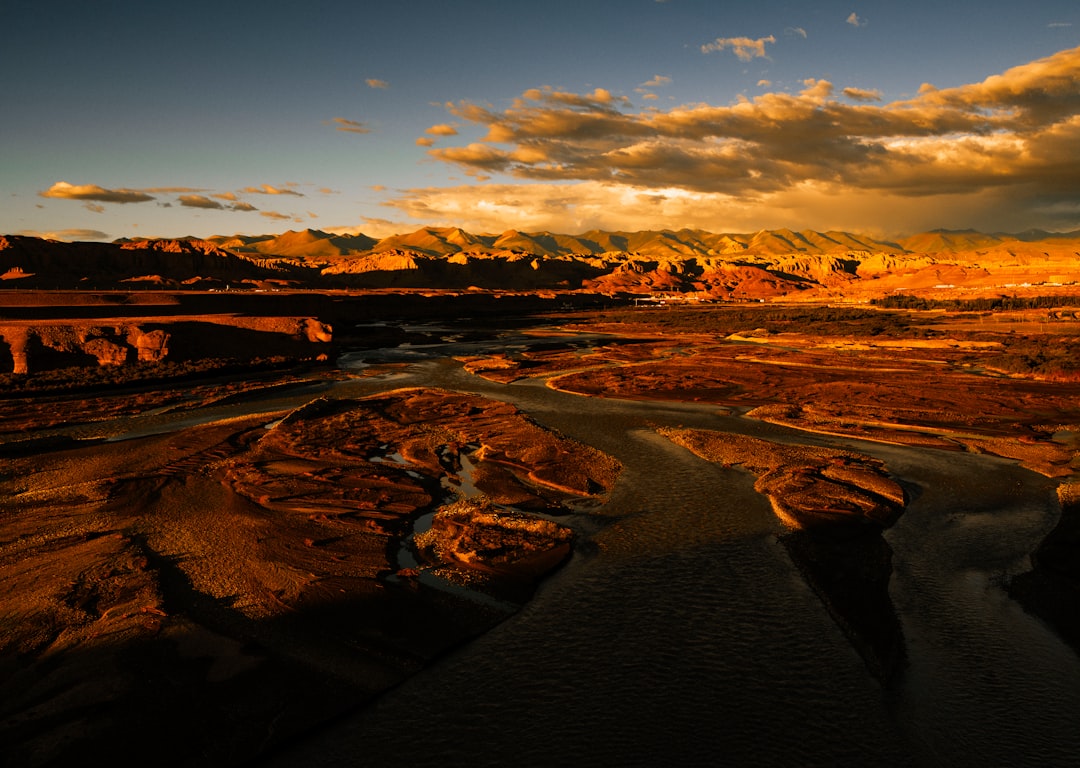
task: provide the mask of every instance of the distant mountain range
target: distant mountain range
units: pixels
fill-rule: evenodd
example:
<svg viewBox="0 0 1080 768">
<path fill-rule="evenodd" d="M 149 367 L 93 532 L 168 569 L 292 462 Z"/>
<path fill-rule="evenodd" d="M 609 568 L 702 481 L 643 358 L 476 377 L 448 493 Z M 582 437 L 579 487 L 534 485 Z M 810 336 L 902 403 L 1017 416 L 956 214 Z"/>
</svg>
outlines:
<svg viewBox="0 0 1080 768">
<path fill-rule="evenodd" d="M 425 227 L 411 233 L 378 239 L 362 234 L 335 234 L 311 229 L 271 235 L 117 241 L 113 243 L 64 243 L 23 236 L 0 237 L 0 288 L 121 288 L 150 287 L 199 289 L 230 288 L 477 288 L 517 290 L 584 290 L 607 293 L 681 293 L 721 299 L 787 298 L 858 299 L 900 291 L 1012 290 L 1034 286 L 1054 288 L 1080 281 L 1080 232 L 1054 233 L 1036 230 L 1013 234 L 955 230 L 936 230 L 890 241 L 846 232 L 767 230 L 749 234 L 715 233 L 698 230 L 622 232 L 591 231 L 578 235 L 510 230 L 497 235 L 473 234 L 457 228 Z"/>
<path fill-rule="evenodd" d="M 430 256 L 444 256 L 462 252 L 479 253 L 515 252 L 543 256 L 594 255 L 613 253 L 635 254 L 655 258 L 672 258 L 753 255 L 877 253 L 920 254 L 965 251 L 1011 243 L 1080 240 L 1080 231 L 1057 234 L 1035 229 L 1016 234 L 1000 233 L 988 234 L 970 230 L 937 230 L 888 241 L 846 232 L 779 229 L 746 234 L 714 233 L 699 230 L 616 232 L 594 230 L 576 236 L 546 232 L 523 233 L 512 229 L 497 235 L 473 234 L 458 228 L 425 227 L 410 233 L 377 239 L 364 234 L 347 235 L 333 234 L 316 230 L 290 231 L 277 235 L 214 237 L 207 239 L 224 249 L 244 253 L 311 258 L 358 255 L 389 251 L 407 251 Z"/>
</svg>

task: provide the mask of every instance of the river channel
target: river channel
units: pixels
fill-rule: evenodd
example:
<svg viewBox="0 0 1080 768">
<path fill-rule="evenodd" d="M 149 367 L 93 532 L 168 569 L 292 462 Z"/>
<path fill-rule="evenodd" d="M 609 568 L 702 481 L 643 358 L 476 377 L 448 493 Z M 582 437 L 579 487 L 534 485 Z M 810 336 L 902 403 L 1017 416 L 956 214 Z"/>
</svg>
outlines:
<svg viewBox="0 0 1080 768">
<path fill-rule="evenodd" d="M 1006 595 L 1002 584 L 1028 567 L 1028 554 L 1056 523 L 1055 483 L 1000 458 L 893 446 L 804 433 L 754 421 L 708 405 L 587 398 L 558 392 L 533 379 L 503 386 L 467 374 L 452 356 L 481 348 L 453 343 L 350 354 L 341 366 L 357 370 L 384 362 L 408 362 L 408 369 L 207 411 L 200 417 L 213 419 L 295 404 L 318 394 L 354 396 L 402 386 L 433 386 L 471 392 L 514 403 L 537 422 L 616 456 L 626 469 L 605 503 L 585 502 L 567 520 L 579 530 L 582 543 L 566 565 L 542 584 L 535 597 L 515 616 L 416 675 L 362 712 L 328 727 L 270 761 L 277 766 L 726 765 L 1073 766 L 1080 757 L 1080 657 Z M 880 457 L 911 492 L 910 506 L 885 536 L 894 553 L 890 594 L 906 639 L 907 663 L 898 679 L 885 688 L 870 672 L 778 541 L 783 529 L 748 473 L 706 462 L 655 434 L 659 424 L 733 431 L 777 441 L 840 446 Z M 118 437 L 177 427 L 166 417 L 133 421 Z M 534 343 L 517 338 L 496 343 L 501 347 Z"/>
<path fill-rule="evenodd" d="M 1011 575 L 1028 570 L 1028 554 L 1056 523 L 1055 483 L 1005 460 L 812 435 L 742 418 L 711 406 L 585 398 L 558 392 L 533 379 L 504 386 L 468 375 L 449 355 L 471 350 L 448 348 L 406 349 L 345 359 L 345 366 L 394 359 L 413 362 L 406 376 L 392 385 L 422 384 L 473 392 L 512 402 L 538 422 L 617 456 L 626 470 L 605 504 L 584 509 L 578 525 L 589 541 L 519 614 L 387 694 L 376 705 L 299 746 L 276 765 L 920 765 L 1075 765 L 1080 753 L 1080 659 L 1058 637 L 1007 597 L 1002 586 Z M 872 676 L 777 540 L 783 529 L 747 473 L 710 464 L 656 435 L 654 424 L 736 431 L 778 441 L 839 445 L 880 457 L 910 489 L 910 506 L 886 537 L 895 554 L 890 593 L 906 638 L 907 664 L 899 679 L 886 689 Z"/>
</svg>

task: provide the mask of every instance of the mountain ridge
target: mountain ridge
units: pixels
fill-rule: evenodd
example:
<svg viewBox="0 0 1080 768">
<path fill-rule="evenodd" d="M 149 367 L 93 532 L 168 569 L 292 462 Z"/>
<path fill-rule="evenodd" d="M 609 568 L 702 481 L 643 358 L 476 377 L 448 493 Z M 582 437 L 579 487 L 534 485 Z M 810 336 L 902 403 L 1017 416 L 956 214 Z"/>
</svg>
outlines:
<svg viewBox="0 0 1080 768">
<path fill-rule="evenodd" d="M 745 233 L 717 232 L 697 229 L 620 231 L 592 230 L 576 235 L 511 229 L 500 233 L 471 233 L 456 227 L 427 227 L 378 239 L 362 233 L 337 234 L 311 229 L 276 234 L 213 236 L 204 240 L 238 252 L 257 252 L 269 255 L 299 255 L 298 240 L 305 236 L 310 243 L 335 243 L 338 256 L 390 250 L 410 250 L 429 255 L 448 255 L 461 252 L 519 251 L 541 256 L 572 255 L 595 255 L 612 252 L 662 256 L 712 256 L 742 253 L 749 255 L 778 255 L 788 253 L 833 253 L 854 252 L 916 254 L 955 252 L 998 246 L 1008 242 L 1027 243 L 1050 241 L 1080 240 L 1080 231 L 1054 232 L 1033 229 L 1018 233 L 985 233 L 974 230 L 937 229 L 887 240 L 864 234 L 835 230 L 828 231 L 777 229 Z"/>
<path fill-rule="evenodd" d="M 746 233 L 715 233 L 697 229 L 625 231 L 593 230 L 577 235 L 509 230 L 499 234 L 473 234 L 456 227 L 423 227 L 413 232 L 384 238 L 307 229 L 272 235 L 241 235 L 168 239 L 123 239 L 112 243 L 62 242 L 17 235 L 0 237 L 0 287 L 140 288 L 150 286 L 208 290 L 244 286 L 266 289 L 405 289 L 578 290 L 611 294 L 689 294 L 717 300 L 785 299 L 860 300 L 906 291 L 937 292 L 963 290 L 1011 292 L 1035 285 L 1056 288 L 1080 283 L 1080 232 L 983 233 L 970 230 L 935 230 L 889 241 L 851 232 L 778 229 Z"/>
</svg>

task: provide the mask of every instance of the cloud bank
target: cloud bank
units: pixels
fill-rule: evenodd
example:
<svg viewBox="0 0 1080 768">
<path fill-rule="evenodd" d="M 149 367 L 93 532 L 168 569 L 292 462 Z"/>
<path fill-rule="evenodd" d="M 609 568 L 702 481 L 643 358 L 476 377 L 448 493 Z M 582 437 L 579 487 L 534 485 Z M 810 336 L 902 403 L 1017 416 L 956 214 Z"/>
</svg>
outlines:
<svg viewBox="0 0 1080 768">
<path fill-rule="evenodd" d="M 513 219 L 505 202 L 517 194 L 523 202 L 520 215 L 526 217 L 541 200 L 559 210 L 559 201 L 583 194 L 584 207 L 603 189 L 611 202 L 624 192 L 643 205 L 655 194 L 670 202 L 674 189 L 691 205 L 711 208 L 714 221 L 753 206 L 815 208 L 807 202 L 811 193 L 834 206 L 861 200 L 857 208 L 868 213 L 867 199 L 912 213 L 916 207 L 896 202 L 949 198 L 949 210 L 933 206 L 937 215 L 959 210 L 988 222 L 1007 211 L 1014 220 L 1022 213 L 1042 225 L 1076 215 L 1080 172 L 1080 47 L 1012 68 L 976 83 L 941 90 L 924 84 L 915 97 L 882 104 L 877 90 L 851 87 L 839 89 L 828 81 L 807 79 L 798 93 L 771 92 L 726 105 L 688 104 L 664 112 L 653 108 L 634 111 L 627 101 L 599 88 L 584 96 L 550 89 L 529 89 L 504 110 L 464 101 L 445 105 L 459 123 L 481 129 L 482 137 L 470 143 L 429 149 L 427 154 L 481 179 L 498 173 L 523 182 L 553 184 L 559 193 L 510 192 L 514 185 L 499 187 L 502 204 L 489 203 Z M 413 190 L 390 204 L 412 214 L 447 217 L 468 194 L 475 200 L 495 200 L 483 187 L 463 187 L 445 191 Z"/>
</svg>

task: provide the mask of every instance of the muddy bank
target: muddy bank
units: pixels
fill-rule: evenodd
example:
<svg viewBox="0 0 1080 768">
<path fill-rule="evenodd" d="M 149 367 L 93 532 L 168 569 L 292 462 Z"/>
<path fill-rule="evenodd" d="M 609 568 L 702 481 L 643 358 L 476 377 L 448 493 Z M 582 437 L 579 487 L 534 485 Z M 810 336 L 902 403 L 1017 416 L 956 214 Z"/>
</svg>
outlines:
<svg viewBox="0 0 1080 768">
<path fill-rule="evenodd" d="M 1058 523 L 1031 556 L 1032 571 L 1016 576 L 1009 585 L 1009 594 L 1020 602 L 1027 610 L 1048 623 L 1074 648 L 1080 649 L 1080 483 L 1064 483 L 1057 489 L 1062 511 Z"/>
<path fill-rule="evenodd" d="M 660 429 L 662 435 L 709 461 L 742 467 L 756 476 L 755 489 L 769 498 L 775 513 L 789 529 L 780 539 L 802 573 L 877 678 L 887 684 L 900 672 L 905 654 L 902 629 L 887 589 L 892 572 L 892 550 L 880 534 L 900 516 L 907 500 L 903 488 L 889 476 L 883 462 L 854 452 L 803 445 L 780 444 L 741 435 L 699 430 Z"/>
</svg>

